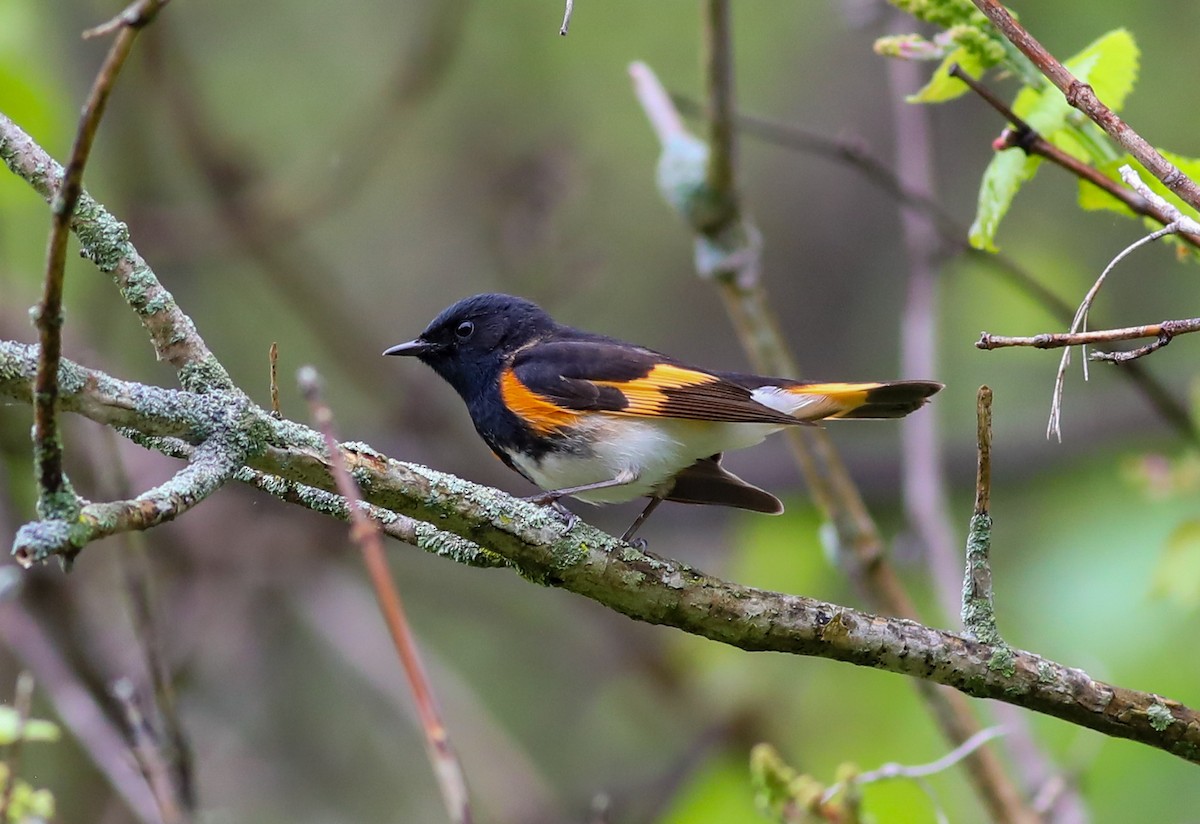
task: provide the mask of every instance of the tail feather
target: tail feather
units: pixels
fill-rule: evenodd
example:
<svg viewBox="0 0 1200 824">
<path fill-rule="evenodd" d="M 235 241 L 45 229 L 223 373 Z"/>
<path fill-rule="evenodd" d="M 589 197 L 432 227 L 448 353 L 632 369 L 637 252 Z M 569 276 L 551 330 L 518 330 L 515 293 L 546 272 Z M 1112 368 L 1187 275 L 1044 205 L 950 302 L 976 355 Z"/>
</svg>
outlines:
<svg viewBox="0 0 1200 824">
<path fill-rule="evenodd" d="M 910 380 L 860 383 L 806 382 L 732 373 L 723 376 L 750 390 L 757 402 L 804 422 L 841 418 L 897 418 L 906 416 L 924 405 L 931 396 L 943 388 L 943 384 L 931 381 Z"/>
<path fill-rule="evenodd" d="M 923 406 L 931 396 L 943 388 L 943 384 L 927 381 L 897 381 L 876 384 L 866 390 L 862 402 L 832 416 L 838 418 L 898 418 L 906 416 Z"/>
</svg>

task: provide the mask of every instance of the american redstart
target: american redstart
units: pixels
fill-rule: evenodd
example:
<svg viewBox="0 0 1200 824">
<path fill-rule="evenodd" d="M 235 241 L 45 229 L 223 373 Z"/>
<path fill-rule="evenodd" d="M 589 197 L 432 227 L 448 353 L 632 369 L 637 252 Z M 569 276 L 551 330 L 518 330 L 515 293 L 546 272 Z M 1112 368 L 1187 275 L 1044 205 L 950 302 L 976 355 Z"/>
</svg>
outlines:
<svg viewBox="0 0 1200 824">
<path fill-rule="evenodd" d="M 651 501 L 622 538 L 627 541 L 662 500 L 727 506 L 774 514 L 784 511 L 778 498 L 721 468 L 722 452 L 752 446 L 779 429 L 826 419 L 903 417 L 921 407 L 943 384 L 927 381 L 820 383 L 700 369 L 653 350 L 557 323 L 534 302 L 503 294 L 481 294 L 459 301 L 439 314 L 415 340 L 388 348 L 383 354 L 414 356 L 434 369 L 464 399 L 477 432 L 506 465 L 546 491 L 531 500 L 554 505 L 566 495 L 595 504 L 624 502 L 646 495 Z"/>
</svg>

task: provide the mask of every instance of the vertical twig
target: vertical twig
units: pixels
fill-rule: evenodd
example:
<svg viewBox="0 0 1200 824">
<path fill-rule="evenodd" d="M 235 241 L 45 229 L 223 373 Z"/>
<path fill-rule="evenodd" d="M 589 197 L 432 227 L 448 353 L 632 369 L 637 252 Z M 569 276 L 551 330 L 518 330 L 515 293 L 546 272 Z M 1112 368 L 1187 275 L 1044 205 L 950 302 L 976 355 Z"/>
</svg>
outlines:
<svg viewBox="0 0 1200 824">
<path fill-rule="evenodd" d="M 990 550 L 992 519 L 990 515 L 992 391 L 986 385 L 980 387 L 977 397 L 977 464 L 975 504 L 970 524 L 966 548 L 966 570 L 963 584 L 961 613 L 963 623 L 969 633 L 979 641 L 993 645 L 1003 645 L 997 628 L 994 610 Z"/>
<path fill-rule="evenodd" d="M 66 250 L 71 219 L 82 191 L 83 172 L 112 89 L 140 28 L 150 22 L 166 0 L 139 0 L 108 24 L 95 29 L 92 33 L 105 33 L 113 28 L 120 29 L 94 81 L 83 109 L 60 188 L 51 202 L 52 222 L 47 244 L 46 262 L 42 297 L 33 316 L 39 333 L 40 353 L 34 392 L 34 447 L 41 506 L 45 514 L 68 512 L 77 506 L 76 497 L 62 471 L 63 450 L 57 421 L 58 369 L 61 358 L 62 303 Z"/>
<path fill-rule="evenodd" d="M 278 347 L 277 342 L 272 342 L 269 351 L 269 379 L 271 410 L 272 416 L 277 419 L 282 419 L 278 383 Z"/>
<path fill-rule="evenodd" d="M 465 777 L 441 718 L 441 713 L 404 612 L 399 593 L 392 580 L 378 525 L 364 514 L 357 485 L 347 468 L 333 430 L 332 411 L 321 399 L 318 375 L 312 367 L 303 367 L 298 374 L 298 382 L 307 401 L 317 429 L 323 434 L 332 470 L 339 490 L 349 505 L 351 516 L 351 537 L 360 547 L 379 605 L 405 671 L 426 738 L 428 752 L 450 820 L 456 824 L 471 824 L 472 817 Z"/>
</svg>

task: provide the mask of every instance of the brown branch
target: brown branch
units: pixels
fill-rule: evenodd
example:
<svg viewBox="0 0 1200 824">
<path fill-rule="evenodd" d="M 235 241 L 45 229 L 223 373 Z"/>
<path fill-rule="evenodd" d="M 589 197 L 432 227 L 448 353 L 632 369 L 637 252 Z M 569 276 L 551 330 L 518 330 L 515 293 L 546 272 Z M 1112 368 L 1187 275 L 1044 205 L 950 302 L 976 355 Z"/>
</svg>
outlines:
<svg viewBox="0 0 1200 824">
<path fill-rule="evenodd" d="M 114 84 L 141 27 L 151 21 L 164 0 L 138 0 L 121 15 L 120 30 L 94 80 L 83 109 L 61 184 L 51 202 L 51 227 L 48 240 L 42 298 L 33 315 L 41 346 L 38 376 L 34 391 L 34 440 L 41 507 L 48 512 L 67 511 L 77 507 L 75 495 L 62 471 L 63 449 L 56 418 L 57 374 L 61 354 L 62 304 L 67 242 L 71 221 L 82 192 L 82 176 L 101 120 Z"/>
<path fill-rule="evenodd" d="M 978 349 L 989 350 L 1011 347 L 1028 347 L 1048 349 L 1130 340 L 1149 337 L 1170 339 L 1177 335 L 1200 331 L 1200 318 L 1172 320 L 1140 326 L 1072 333 L 1044 333 L 1032 336 L 1008 336 L 994 335 L 985 331 L 975 345 Z M 1105 353 L 1095 353 L 1092 358 L 1107 360 L 1112 358 L 1095 356 Z M 1158 343 L 1156 348 L 1166 344 Z"/>
<path fill-rule="evenodd" d="M 362 512 L 358 485 L 351 476 L 333 431 L 333 412 L 322 399 L 317 373 L 311 366 L 300 370 L 298 381 L 313 418 L 324 439 L 332 473 L 338 490 L 350 505 L 351 537 L 360 548 L 380 608 L 404 669 L 421 722 L 432 767 L 440 788 L 448 815 L 454 824 L 471 824 L 472 818 L 469 796 L 461 764 L 452 746 L 434 693 L 406 616 L 398 590 L 391 576 L 380 532 L 375 522 Z"/>
<path fill-rule="evenodd" d="M 1200 187 L 1166 159 L 1114 112 L 1097 98 L 1091 86 L 1078 80 L 1025 29 L 1013 17 L 1003 5 L 996 0 L 971 0 L 974 4 L 1008 40 L 1030 59 L 1033 63 L 1064 95 L 1069 105 L 1085 114 L 1137 160 L 1169 189 L 1195 209 L 1200 210 Z"/>
<path fill-rule="evenodd" d="M 1028 155 L 1041 157 L 1100 189 L 1121 202 L 1134 214 L 1152 219 L 1164 225 L 1174 222 L 1175 217 L 1160 204 L 1127 187 L 1121 185 L 1092 166 L 1067 153 L 1044 138 L 1031 126 L 1017 115 L 982 83 L 972 77 L 955 64 L 947 72 L 968 86 L 1012 125 L 1013 129 L 1005 129 L 992 146 L 998 151 L 1017 147 Z M 1200 248 L 1200 235 L 1179 231 L 1180 237 L 1194 247 Z"/>
</svg>

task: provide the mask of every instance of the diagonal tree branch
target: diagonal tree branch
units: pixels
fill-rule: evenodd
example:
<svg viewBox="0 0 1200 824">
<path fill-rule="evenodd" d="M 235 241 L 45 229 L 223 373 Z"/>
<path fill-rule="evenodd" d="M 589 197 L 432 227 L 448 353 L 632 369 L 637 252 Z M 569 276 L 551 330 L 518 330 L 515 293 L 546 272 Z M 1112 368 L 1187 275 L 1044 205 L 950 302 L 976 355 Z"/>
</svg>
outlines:
<svg viewBox="0 0 1200 824">
<path fill-rule="evenodd" d="M 158 358 L 171 364 L 177 370 L 183 387 L 199 391 L 233 388 L 232 380 L 201 338 L 192 321 L 180 308 L 130 241 L 128 228 L 83 190 L 71 220 L 71 228 L 80 242 L 82 253 L 102 271 L 111 275 L 126 302 L 134 309 L 150 337 Z M 0 112 L 0 158 L 11 171 L 26 181 L 49 203 L 57 196 L 63 182 L 64 169 L 27 134 L 8 117 Z"/>
<path fill-rule="evenodd" d="M 583 523 L 570 527 L 546 509 L 441 472 L 387 458 L 364 444 L 342 444 L 343 456 L 369 502 L 401 514 L 440 524 L 441 529 L 485 547 L 506 559 L 524 578 L 577 593 L 636 620 L 665 625 L 750 651 L 771 651 L 822 657 L 889 671 L 951 687 L 971 696 L 1001 700 L 1110 735 L 1138 741 L 1200 764 L 1200 712 L 1160 696 L 1113 686 L 1029 652 L 998 647 L 906 619 L 882 617 L 806 597 L 762 590 L 718 579 L 679 562 L 640 551 Z M 145 435 L 173 437 L 178 432 L 201 432 L 214 424 L 206 410 L 216 397 L 123 382 L 64 361 L 63 409 L 80 411 L 103 424 L 120 419 Z M 262 449 L 248 451 L 248 466 L 289 481 L 331 491 L 336 488 L 319 433 L 291 421 L 275 421 L 265 409 L 251 409 L 252 428 L 265 428 Z M 28 402 L 36 368 L 36 347 L 0 341 L 0 399 Z M 245 426 L 246 416 L 229 415 L 225 425 Z M 108 395 L 94 391 L 100 385 L 117 391 Z"/>
</svg>

